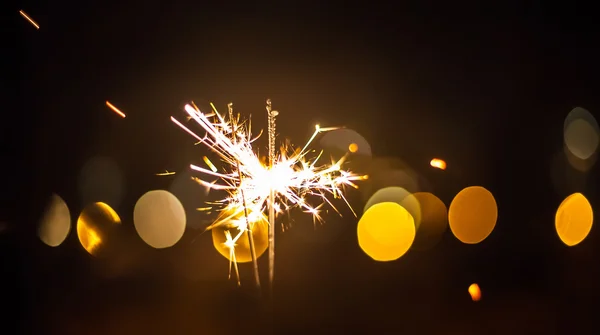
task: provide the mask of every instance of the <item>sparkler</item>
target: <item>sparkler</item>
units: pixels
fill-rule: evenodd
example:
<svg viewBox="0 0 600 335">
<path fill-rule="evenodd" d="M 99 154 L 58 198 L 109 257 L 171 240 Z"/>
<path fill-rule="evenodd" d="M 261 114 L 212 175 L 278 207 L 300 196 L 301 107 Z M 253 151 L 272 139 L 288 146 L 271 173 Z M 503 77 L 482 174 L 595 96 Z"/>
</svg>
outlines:
<svg viewBox="0 0 600 335">
<path fill-rule="evenodd" d="M 272 186 L 269 190 L 269 228 L 268 232 L 269 254 L 269 282 L 271 290 L 270 294 L 272 295 L 272 289 L 274 276 L 275 244 L 275 224 L 274 226 L 275 210 L 274 202 L 275 200 L 274 190 Z M 275 147 L 276 127 L 275 118 L 278 114 L 278 112 L 272 110 L 271 100 L 267 98 L 266 104 L 266 108 L 268 116 L 268 132 L 269 164 L 269 168 L 272 170 L 275 162 Z"/>
<path fill-rule="evenodd" d="M 216 177 L 218 181 L 208 182 L 200 178 L 195 180 L 209 189 L 226 191 L 228 195 L 215 203 L 222 214 L 207 230 L 224 225 L 232 226 L 238 230 L 238 234 L 226 234 L 225 246 L 229 248 L 232 254 L 239 238 L 245 233 L 251 232 L 255 224 L 264 219 L 263 212 L 269 211 L 269 278 L 271 285 L 274 277 L 274 223 L 276 215 L 298 207 L 313 217 L 313 223 L 321 222 L 320 209 L 326 203 L 339 214 L 340 213 L 326 195 L 342 199 L 356 217 L 342 190 L 347 186 L 357 188 L 355 182 L 366 178 L 341 169 L 347 155 L 330 164 L 318 165 L 322 152 L 312 158 L 308 155 L 315 151 L 307 149 L 318 134 L 339 128 L 321 128 L 317 125 L 314 132 L 302 149 L 295 149 L 290 145 L 283 145 L 277 153 L 275 149 L 275 118 L 279 113 L 272 110 L 270 100 L 267 100 L 269 143 L 269 162 L 265 165 L 253 149 L 253 143 L 262 135 L 252 136 L 250 120 L 240 120 L 239 114 L 234 116 L 230 105 L 228 117 L 220 114 L 211 102 L 213 113 L 204 115 L 195 105 L 186 105 L 185 109 L 190 119 L 196 121 L 206 133 L 202 138 L 172 116 L 171 120 L 177 125 L 219 156 L 224 164 L 220 171 L 213 166 L 208 169 L 194 165 L 190 167 L 208 177 Z M 311 206 L 308 202 L 309 196 L 321 201 L 318 206 Z M 255 253 L 251 249 L 256 277 L 258 276 Z M 236 263 L 235 257 L 230 257 L 230 261 Z M 236 275 L 238 270 L 235 264 Z"/>
</svg>

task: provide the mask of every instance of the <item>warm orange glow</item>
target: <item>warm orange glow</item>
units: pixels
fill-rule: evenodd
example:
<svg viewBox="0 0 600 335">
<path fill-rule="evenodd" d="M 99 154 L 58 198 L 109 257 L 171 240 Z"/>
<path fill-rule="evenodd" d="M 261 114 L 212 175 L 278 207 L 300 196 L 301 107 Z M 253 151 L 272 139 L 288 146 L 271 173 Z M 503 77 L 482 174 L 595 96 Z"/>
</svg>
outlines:
<svg viewBox="0 0 600 335">
<path fill-rule="evenodd" d="M 108 101 L 106 101 L 106 105 L 117 114 L 123 118 L 127 117 L 126 116 L 126 115 L 113 105 Z"/>
<path fill-rule="evenodd" d="M 358 145 L 355 143 L 351 143 L 348 148 L 348 150 L 352 153 L 356 153 L 358 150 Z"/>
<path fill-rule="evenodd" d="M 469 286 L 468 291 L 473 301 L 477 302 L 478 301 L 481 299 L 481 291 L 479 286 L 475 283 L 474 283 Z"/>
<path fill-rule="evenodd" d="M 446 205 L 437 197 L 434 194 L 425 192 L 417 192 L 412 195 L 420 205 L 421 219 L 412 248 L 418 250 L 426 250 L 435 246 L 441 239 L 448 226 L 448 211 Z"/>
<path fill-rule="evenodd" d="M 396 203 L 405 208 L 410 213 L 413 218 L 416 230 L 418 230 L 421 222 L 421 210 L 419 202 L 414 196 L 405 189 L 400 187 L 393 186 L 389 187 L 383 188 L 374 193 L 368 201 L 363 211 L 364 213 L 372 206 L 378 203 L 389 202 Z"/>
<path fill-rule="evenodd" d="M 489 236 L 495 227 L 498 215 L 498 211 L 496 202 L 491 192 L 484 188 L 479 186 L 472 186 L 464 189 L 455 196 L 449 208 L 448 216 L 450 228 L 455 237 L 464 243 L 471 244 L 475 244 L 479 243 Z"/>
<path fill-rule="evenodd" d="M 430 165 L 435 168 L 442 169 L 440 170 L 445 170 L 446 168 L 446 162 L 443 160 L 436 158 L 435 158 L 431 160 Z"/>
<path fill-rule="evenodd" d="M 360 220 L 357 227 L 358 241 L 360 248 L 368 255 L 376 261 L 392 261 L 398 259 L 408 251 L 414 240 L 416 231 L 413 217 L 405 208 L 396 203 L 390 202 L 382 202 L 369 207 Z"/>
<path fill-rule="evenodd" d="M 245 217 L 243 212 L 235 214 L 231 212 L 223 212 L 220 221 L 225 223 L 211 229 L 212 233 L 213 245 L 217 251 L 231 262 L 246 263 L 252 261 L 248 236 L 246 233 L 239 235 L 240 230 L 240 226 L 245 230 Z M 261 212 L 257 215 L 250 213 L 249 218 L 252 222 L 252 234 L 257 258 L 264 254 L 268 247 L 268 222 L 266 217 Z"/>
<path fill-rule="evenodd" d="M 557 211 L 555 219 L 555 227 L 561 241 L 568 246 L 574 246 L 582 242 L 588 235 L 591 230 L 593 222 L 593 209 L 589 202 L 582 193 L 576 193 L 567 197 L 560 205 Z"/>
<path fill-rule="evenodd" d="M 27 20 L 37 29 L 39 29 L 40 28 L 38 24 L 31 18 L 22 10 L 20 10 L 19 13 Z"/>
<path fill-rule="evenodd" d="M 117 213 L 108 205 L 101 202 L 97 202 L 86 207 L 81 213 L 77 221 L 77 234 L 81 244 L 88 253 L 97 257 L 100 248 L 109 234 L 107 233 L 114 225 L 122 223 Z"/>
</svg>

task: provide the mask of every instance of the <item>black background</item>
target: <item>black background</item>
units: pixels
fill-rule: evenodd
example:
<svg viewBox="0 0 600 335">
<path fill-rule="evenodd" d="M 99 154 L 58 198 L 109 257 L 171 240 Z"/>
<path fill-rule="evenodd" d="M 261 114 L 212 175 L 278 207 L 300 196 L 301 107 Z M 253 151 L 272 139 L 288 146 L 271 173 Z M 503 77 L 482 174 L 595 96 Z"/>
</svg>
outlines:
<svg viewBox="0 0 600 335">
<path fill-rule="evenodd" d="M 404 2 L 350 4 L 319 2 L 92 1 L 74 2 L 13 1 L 3 11 L 2 120 L 2 219 L 6 228 L 0 232 L 3 319 L 19 333 L 95 334 L 172 333 L 330 333 L 334 332 L 431 334 L 582 333 L 598 328 L 595 309 L 598 296 L 598 233 L 595 226 L 584 243 L 572 249 L 562 245 L 554 230 L 554 210 L 572 191 L 584 192 L 594 208 L 598 208 L 596 167 L 586 174 L 570 173 L 574 177 L 561 184 L 552 179 L 552 163 L 562 151 L 563 118 L 577 105 L 596 113 L 600 108 L 598 97 L 599 53 L 595 12 L 575 3 L 553 7 L 539 4 L 483 6 L 464 2 L 427 3 L 417 7 Z M 480 184 L 494 193 L 499 207 L 499 221 L 491 236 L 479 245 L 463 245 L 449 233 L 433 251 L 411 252 L 393 263 L 375 263 L 357 247 L 354 217 L 330 218 L 321 230 L 339 230 L 328 243 L 307 243 L 290 232 L 279 237 L 274 312 L 227 279 L 227 262 L 213 250 L 209 237 L 189 230 L 175 247 L 165 250 L 150 250 L 135 234 L 131 216 L 136 199 L 148 190 L 168 187 L 169 182 L 154 176 L 157 171 L 181 169 L 203 155 L 190 138 L 169 121 L 171 114 L 183 119 L 182 106 L 191 100 L 206 105 L 210 100 L 223 107 L 232 100 L 240 113 L 252 115 L 257 128 L 263 128 L 264 99 L 270 97 L 279 111 L 278 132 L 299 144 L 310 135 L 314 124 L 347 126 L 366 137 L 376 157 L 398 157 L 408 163 L 434 186 L 432 190 L 448 205 L 460 188 Z M 42 244 L 36 236 L 36 225 L 48 196 L 54 191 L 65 199 L 74 217 L 86 205 L 78 198 L 77 177 L 86 160 L 99 155 L 112 157 L 124 171 L 127 187 L 123 202 L 117 207 L 131 244 L 121 251 L 121 269 L 87 255 L 72 232 L 63 245 L 53 249 Z M 483 301 L 473 304 L 466 290 L 473 281 L 481 284 Z M 430 157 L 444 157 L 448 163 L 448 171 L 432 170 L 428 165 Z M 121 108 L 128 116 L 123 120 L 105 108 L 106 99 Z M 42 26 L 38 31 L 19 15 L 22 8 Z M 249 283 L 250 269 L 242 265 L 243 279 Z M 196 273 L 194 281 L 184 276 L 181 270 Z M 361 209 L 358 193 L 351 196 Z"/>
</svg>

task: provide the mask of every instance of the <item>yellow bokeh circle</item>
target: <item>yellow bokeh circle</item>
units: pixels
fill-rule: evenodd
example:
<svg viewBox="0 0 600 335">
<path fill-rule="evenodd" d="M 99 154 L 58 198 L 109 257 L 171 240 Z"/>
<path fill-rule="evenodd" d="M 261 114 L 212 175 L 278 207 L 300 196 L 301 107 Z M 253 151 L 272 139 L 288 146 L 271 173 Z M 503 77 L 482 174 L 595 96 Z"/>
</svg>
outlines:
<svg viewBox="0 0 600 335">
<path fill-rule="evenodd" d="M 398 259 L 408 251 L 414 240 L 416 231 L 413 217 L 405 208 L 396 203 L 390 202 L 382 202 L 371 206 L 363 215 L 360 220 L 357 227 L 358 241 L 359 245 L 364 252 L 376 261 L 392 261 Z"/>
<path fill-rule="evenodd" d="M 495 227 L 498 215 L 498 208 L 494 197 L 491 192 L 484 188 L 479 186 L 472 186 L 464 189 L 457 194 L 450 205 L 448 215 L 449 225 L 454 236 L 462 242 L 468 244 L 475 244 L 479 243 L 489 236 Z"/>
<path fill-rule="evenodd" d="M 558 235 L 562 242 L 569 246 L 574 246 L 582 242 L 588 235 L 591 230 L 593 222 L 593 210 L 591 205 L 584 195 L 580 193 L 574 193 L 566 198 L 560 205 L 556 213 L 555 222 L 555 227 Z"/>
<path fill-rule="evenodd" d="M 108 204 L 101 202 L 97 202 L 87 206 L 81 213 L 77 221 L 77 234 L 80 242 L 84 249 L 90 254 L 95 256 L 99 256 L 103 254 L 105 249 L 104 245 L 111 239 L 112 233 L 115 227 L 120 225 L 121 221 L 118 215 Z"/>
<path fill-rule="evenodd" d="M 220 223 L 212 229 L 212 238 L 215 249 L 223 256 L 232 262 L 234 255 L 236 263 L 244 263 L 252 261 L 249 238 L 247 233 L 238 229 L 240 224 L 244 225 L 246 219 L 243 211 L 232 212 L 225 210 L 219 219 Z M 250 213 L 252 235 L 257 259 L 268 249 L 268 219 L 261 213 Z M 232 239 L 238 237 L 233 246 L 233 255 L 231 247 L 228 244 L 228 236 Z M 240 232 L 242 233 L 238 238 Z"/>
</svg>

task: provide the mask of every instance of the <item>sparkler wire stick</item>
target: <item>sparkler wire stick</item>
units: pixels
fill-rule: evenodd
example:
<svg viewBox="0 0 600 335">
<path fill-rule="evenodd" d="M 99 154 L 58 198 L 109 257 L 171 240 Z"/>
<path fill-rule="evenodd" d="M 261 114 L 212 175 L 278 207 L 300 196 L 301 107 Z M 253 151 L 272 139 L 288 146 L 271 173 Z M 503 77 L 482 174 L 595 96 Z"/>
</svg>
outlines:
<svg viewBox="0 0 600 335">
<path fill-rule="evenodd" d="M 275 228 L 274 221 L 275 213 L 274 206 L 275 196 L 273 188 L 271 186 L 269 194 L 269 212 L 268 216 L 269 222 L 268 238 L 269 246 L 268 244 L 269 252 L 269 274 L 270 292 L 272 297 L 274 275 L 275 247 Z M 278 114 L 278 112 L 272 110 L 271 100 L 267 98 L 266 104 L 266 108 L 268 115 L 268 131 L 269 153 L 269 168 L 273 169 L 275 162 L 275 143 L 276 129 L 275 118 Z"/>
<path fill-rule="evenodd" d="M 240 193 L 242 198 L 244 214 L 246 222 L 246 233 L 248 238 L 250 251 L 253 265 L 253 270 L 254 274 L 255 284 L 260 291 L 260 279 L 258 266 L 256 253 L 252 231 L 252 227 L 250 223 L 246 201 L 246 200 L 242 186 L 242 174 L 240 168 L 240 164 L 239 160 L 236 160 L 236 164 L 239 180 L 239 185 Z M 229 102 L 228 107 L 229 116 L 230 120 L 233 120 L 233 104 Z M 232 132 L 235 141 L 235 130 Z"/>
</svg>

